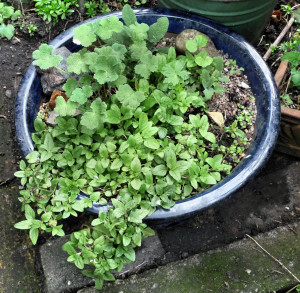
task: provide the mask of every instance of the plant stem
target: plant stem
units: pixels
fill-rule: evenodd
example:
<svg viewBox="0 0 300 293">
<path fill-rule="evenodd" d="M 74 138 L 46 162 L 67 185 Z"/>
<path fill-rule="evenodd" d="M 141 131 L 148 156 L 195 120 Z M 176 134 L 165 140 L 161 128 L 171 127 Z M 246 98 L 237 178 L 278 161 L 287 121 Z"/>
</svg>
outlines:
<svg viewBox="0 0 300 293">
<path fill-rule="evenodd" d="M 70 77 L 72 79 L 73 79 L 77 82 L 80 87 L 81 87 L 81 84 L 68 72 L 67 72 L 60 68 L 56 66 L 53 67 L 60 71 L 64 73 Z"/>
</svg>

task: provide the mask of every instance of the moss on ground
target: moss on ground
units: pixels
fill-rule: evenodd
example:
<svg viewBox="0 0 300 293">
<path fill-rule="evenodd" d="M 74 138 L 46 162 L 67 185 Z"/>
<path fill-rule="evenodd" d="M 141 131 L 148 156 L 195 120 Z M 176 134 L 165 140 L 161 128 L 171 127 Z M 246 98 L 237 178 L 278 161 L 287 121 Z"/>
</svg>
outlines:
<svg viewBox="0 0 300 293">
<path fill-rule="evenodd" d="M 194 256 L 185 260 L 169 264 L 165 267 L 161 267 L 155 270 L 148 271 L 140 275 L 133 276 L 127 280 L 119 280 L 114 283 L 105 285 L 104 289 L 101 293 L 150 293 L 191 293 L 224 292 L 259 292 L 259 293 L 276 291 L 283 288 L 289 288 L 297 283 L 283 268 L 264 253 L 249 239 L 244 239 L 222 249 Z M 271 232 L 262 235 L 256 238 L 262 246 L 266 248 L 271 254 L 277 258 L 299 277 L 300 273 L 300 264 L 299 260 L 300 250 L 300 224 L 294 226 L 292 231 L 285 227 L 279 228 Z"/>
</svg>

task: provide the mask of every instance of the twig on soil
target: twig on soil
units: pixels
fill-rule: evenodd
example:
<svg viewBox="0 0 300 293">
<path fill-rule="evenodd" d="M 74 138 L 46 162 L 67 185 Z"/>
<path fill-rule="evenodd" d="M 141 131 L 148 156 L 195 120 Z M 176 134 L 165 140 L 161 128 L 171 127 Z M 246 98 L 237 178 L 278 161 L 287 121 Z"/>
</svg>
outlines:
<svg viewBox="0 0 300 293">
<path fill-rule="evenodd" d="M 294 22 L 295 19 L 292 17 L 284 28 L 280 34 L 274 42 L 267 51 L 263 57 L 264 60 L 266 61 L 270 56 L 272 52 L 272 50 L 271 48 L 278 45 L 286 34 Z"/>
<path fill-rule="evenodd" d="M 287 83 L 286 88 L 283 94 L 286 94 L 288 90 L 288 88 L 290 84 L 292 76 L 291 74 L 290 76 Z"/>
<path fill-rule="evenodd" d="M 0 182 L 0 186 L 4 185 L 13 180 L 14 179 L 16 178 L 14 177 L 10 178 L 9 178 L 5 180 Z"/>
<path fill-rule="evenodd" d="M 295 276 L 289 269 L 276 258 L 273 256 L 264 248 L 252 237 L 250 235 L 246 234 L 247 237 L 249 238 L 261 249 L 269 256 L 275 261 L 291 275 L 296 281 L 300 283 L 300 279 Z"/>
</svg>

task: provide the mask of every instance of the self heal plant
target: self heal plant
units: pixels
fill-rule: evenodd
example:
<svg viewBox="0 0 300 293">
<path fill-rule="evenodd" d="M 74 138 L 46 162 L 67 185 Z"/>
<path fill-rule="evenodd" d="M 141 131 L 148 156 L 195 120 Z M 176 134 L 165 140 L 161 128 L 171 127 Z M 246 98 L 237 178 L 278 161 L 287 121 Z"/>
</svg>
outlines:
<svg viewBox="0 0 300 293">
<path fill-rule="evenodd" d="M 31 240 L 35 244 L 40 233 L 48 232 L 53 235 L 64 236 L 63 220 L 72 216 L 76 217 L 95 202 L 108 206 L 108 213 L 102 211 L 80 230 L 72 233 L 71 238 L 62 248 L 69 254 L 68 261 L 74 263 L 85 275 L 95 279 L 96 288 L 100 289 L 105 281 L 114 281 L 113 271 L 121 271 L 124 265 L 135 260 L 135 247 L 140 246 L 143 238 L 153 235 L 154 231 L 142 221 L 154 212 L 157 207 L 170 208 L 179 200 L 188 197 L 217 183 L 228 174 L 235 165 L 225 157 L 234 152 L 230 147 L 233 142 L 236 147 L 243 148 L 247 141 L 238 121 L 220 128 L 209 120 L 207 102 L 214 96 L 222 94 L 225 90 L 220 83 L 229 82 L 228 78 L 223 74 L 224 62 L 221 57 L 209 57 L 205 51 L 196 54 L 198 48 L 206 45 L 206 39 L 199 36 L 187 44 L 189 52 L 179 57 L 173 47 L 160 49 L 156 45 L 168 31 L 168 19 L 163 17 L 150 26 L 138 22 L 130 5 L 124 5 L 122 17 L 124 23 L 114 16 L 74 28 L 74 41 L 83 47 L 67 58 L 69 80 L 62 86 L 68 99 L 58 96 L 54 110 L 58 115 L 55 126 L 46 125 L 43 114 L 38 114 L 34 124 L 36 132 L 31 135 L 36 149 L 26 157 L 27 163 L 20 161 L 20 170 L 15 173 L 24 187 L 19 198 L 26 219 L 16 224 L 16 228 L 29 230 Z M 62 58 L 53 54 L 53 47 L 43 44 L 33 55 L 35 65 L 45 69 L 58 66 Z M 78 192 L 86 193 L 87 197 L 77 201 Z M 237 154 L 234 160 L 238 162 L 241 157 Z"/>
</svg>

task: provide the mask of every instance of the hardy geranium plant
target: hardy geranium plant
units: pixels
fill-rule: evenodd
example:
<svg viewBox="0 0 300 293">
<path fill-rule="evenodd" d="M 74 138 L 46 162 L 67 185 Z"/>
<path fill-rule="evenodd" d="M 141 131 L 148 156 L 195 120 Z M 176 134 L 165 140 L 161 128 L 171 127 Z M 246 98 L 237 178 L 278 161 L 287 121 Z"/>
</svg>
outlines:
<svg viewBox="0 0 300 293">
<path fill-rule="evenodd" d="M 132 9 L 127 4 L 123 10 L 123 23 L 115 16 L 80 26 L 74 30 L 74 41 L 84 47 L 67 58 L 69 78 L 63 87 L 68 100 L 58 96 L 54 111 L 59 114 L 54 127 L 45 124 L 43 115 L 39 114 L 34 123 L 36 132 L 31 136 L 36 149 L 26 157 L 27 163 L 21 161 L 20 170 L 15 174 L 24 186 L 20 198 L 26 219 L 16 224 L 16 228 L 29 230 L 31 240 L 35 244 L 41 231 L 51 232 L 53 236 L 64 236 L 62 220 L 72 216 L 76 217 L 94 202 L 109 206 L 108 213 L 102 212 L 81 230 L 73 233 L 63 248 L 70 255 L 68 261 L 73 262 L 86 275 L 95 279 L 96 286 L 99 290 L 105 280 L 113 280 L 112 270 L 120 271 L 124 264 L 135 260 L 135 247 L 140 246 L 143 238 L 155 234 L 142 220 L 153 213 L 157 207 L 170 208 L 178 201 L 215 184 L 228 174 L 237 162 L 247 141 L 239 117 L 232 124 L 222 128 L 211 123 L 206 113 L 208 109 L 206 102 L 225 91 L 220 82 L 230 82 L 223 73 L 224 61 L 221 57 L 209 57 L 204 49 L 199 53 L 195 53 L 199 47 L 204 47 L 207 41 L 204 36 L 198 36 L 186 44 L 189 51 L 179 57 L 173 48 L 158 48 L 155 44 L 163 38 L 168 29 L 168 19 L 164 16 L 151 26 L 138 22 Z M 42 69 L 58 66 L 62 58 L 52 54 L 53 47 L 44 44 L 33 54 L 34 64 Z M 78 192 L 84 192 L 88 197 L 77 201 Z"/>
</svg>

